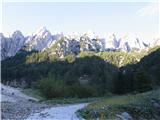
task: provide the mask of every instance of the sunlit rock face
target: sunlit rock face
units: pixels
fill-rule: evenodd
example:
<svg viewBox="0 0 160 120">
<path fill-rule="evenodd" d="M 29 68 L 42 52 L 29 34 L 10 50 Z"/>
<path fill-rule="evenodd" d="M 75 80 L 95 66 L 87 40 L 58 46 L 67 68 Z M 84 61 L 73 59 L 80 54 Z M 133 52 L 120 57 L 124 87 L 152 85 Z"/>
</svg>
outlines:
<svg viewBox="0 0 160 120">
<path fill-rule="evenodd" d="M 99 38 L 98 36 L 94 35 L 94 33 L 91 34 L 91 32 L 89 33 L 87 33 L 80 37 L 80 51 L 104 51 L 104 40 Z"/>
<path fill-rule="evenodd" d="M 25 38 L 20 31 L 15 31 L 10 38 L 8 38 L 4 37 L 2 33 L 0 34 L 1 46 L 1 58 L 2 60 L 6 58 L 6 57 L 10 57 L 13 56 L 24 46 L 25 42 Z"/>
<path fill-rule="evenodd" d="M 156 36 L 150 44 L 150 46 L 153 46 L 151 47 L 156 46 L 160 45 L 160 35 Z"/>
<path fill-rule="evenodd" d="M 30 35 L 26 41 L 27 46 L 29 50 L 35 49 L 33 50 L 41 51 L 47 47 L 49 47 L 54 41 L 54 39 L 50 32 L 44 27 L 41 28 L 36 31 L 36 33 L 34 33 L 31 37 Z"/>
</svg>

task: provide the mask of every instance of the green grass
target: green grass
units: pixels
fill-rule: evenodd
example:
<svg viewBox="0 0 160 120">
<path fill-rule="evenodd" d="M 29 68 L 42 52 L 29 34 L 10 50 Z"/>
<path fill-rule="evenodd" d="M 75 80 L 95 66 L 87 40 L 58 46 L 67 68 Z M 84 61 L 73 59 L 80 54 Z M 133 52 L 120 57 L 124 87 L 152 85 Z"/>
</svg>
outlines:
<svg viewBox="0 0 160 120">
<path fill-rule="evenodd" d="M 39 100 L 40 101 L 41 101 L 45 100 L 45 96 L 44 98 L 43 95 L 38 91 L 40 90 L 28 88 L 26 90 L 25 88 L 22 92 L 29 96 L 33 97 Z"/>
<path fill-rule="evenodd" d="M 34 89 L 24 89 L 23 91 L 26 95 L 39 99 L 39 101 L 44 103 L 52 105 L 61 104 L 66 104 L 81 103 L 87 103 L 97 101 L 103 98 L 80 98 L 82 99 L 78 98 L 61 98 L 47 99 L 38 91 L 40 90 Z"/>
<path fill-rule="evenodd" d="M 42 101 L 45 103 L 53 105 L 58 104 L 69 104 L 82 103 L 90 103 L 96 101 L 98 101 L 102 98 L 63 98 L 61 99 L 57 98 L 59 99 L 56 98 L 54 99 Z"/>
<path fill-rule="evenodd" d="M 133 95 L 131 95 L 115 96 L 108 98 L 106 98 L 100 101 L 93 104 L 93 103 L 89 105 L 85 108 L 78 111 L 81 116 L 86 119 L 94 119 L 98 118 L 103 119 L 115 119 L 116 114 L 123 112 L 128 112 L 133 118 L 138 119 L 141 117 L 147 119 L 154 119 L 155 113 L 156 112 L 152 105 L 151 100 L 152 98 L 159 99 L 160 101 L 160 89 L 157 90 L 154 90 L 149 92 Z"/>
</svg>

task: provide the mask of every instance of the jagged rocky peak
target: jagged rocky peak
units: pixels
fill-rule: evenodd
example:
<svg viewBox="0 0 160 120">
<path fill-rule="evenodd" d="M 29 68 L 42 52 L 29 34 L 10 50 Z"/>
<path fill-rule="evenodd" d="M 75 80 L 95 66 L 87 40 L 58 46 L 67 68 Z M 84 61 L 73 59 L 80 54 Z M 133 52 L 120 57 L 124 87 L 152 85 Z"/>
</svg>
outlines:
<svg viewBox="0 0 160 120">
<path fill-rule="evenodd" d="M 88 37 L 90 38 L 88 39 L 95 39 L 97 37 L 93 31 L 89 30 L 84 34 L 84 35 Z"/>
<path fill-rule="evenodd" d="M 0 33 L 0 39 L 4 38 L 4 37 L 3 33 Z"/>
<path fill-rule="evenodd" d="M 25 44 L 25 38 L 21 32 L 22 31 L 16 30 L 12 35 L 12 37 L 8 39 L 10 39 L 10 46 L 8 52 L 9 53 L 8 56 L 14 56 Z"/>
<path fill-rule="evenodd" d="M 1 45 L 3 45 L 5 41 L 4 42 L 5 38 L 3 34 L 4 33 L 0 33 L 0 45 L 1 49 L 3 46 Z"/>
<path fill-rule="evenodd" d="M 84 35 L 80 37 L 80 51 L 103 51 L 104 49 L 104 39 L 99 38 L 99 36 L 97 36 L 94 32 L 90 31 L 88 31 L 88 32 L 84 34 Z"/>
<path fill-rule="evenodd" d="M 155 39 L 155 41 L 154 45 L 160 45 L 160 38 L 156 38 L 158 39 Z"/>
<path fill-rule="evenodd" d="M 153 40 L 151 44 L 150 42 L 151 47 L 155 46 L 159 46 L 160 44 L 160 34 L 158 34 Z"/>
<path fill-rule="evenodd" d="M 106 34 L 104 35 L 105 43 L 105 48 L 108 49 L 117 49 L 119 46 L 120 42 L 116 35 L 113 33 L 108 33 L 110 34 Z"/>
<path fill-rule="evenodd" d="M 7 40 L 5 40 L 5 38 L 3 34 L 4 33 L 0 33 L 0 41 L 1 53 L 3 48 L 4 49 L 6 46 Z"/>
<path fill-rule="evenodd" d="M 49 32 L 51 31 L 47 30 L 48 29 L 44 26 L 42 27 L 41 27 L 33 34 L 40 37 L 44 37 L 52 34 Z"/>
<path fill-rule="evenodd" d="M 44 49 L 49 47 L 50 45 L 51 43 L 52 45 L 53 39 L 52 35 L 49 30 L 46 29 L 46 27 L 42 27 L 38 29 L 33 35 L 28 38 L 26 42 L 28 49 L 29 50 L 34 50 L 32 49 L 40 51 L 44 50 Z"/>
<path fill-rule="evenodd" d="M 24 39 L 24 37 L 21 31 L 17 30 L 14 32 L 13 31 L 12 38 L 13 39 Z"/>
<path fill-rule="evenodd" d="M 79 41 L 80 35 L 78 32 L 72 32 L 70 33 L 65 35 L 67 38 L 72 40 L 73 39 Z"/>
<path fill-rule="evenodd" d="M 126 35 L 123 35 L 120 39 L 120 46 L 119 47 L 121 50 L 129 52 L 130 51 L 133 49 L 142 50 L 140 49 L 145 49 L 145 48 L 147 45 L 147 43 L 145 43 L 138 38 L 140 37 L 138 37 L 134 34 L 130 34 Z"/>
<path fill-rule="evenodd" d="M 0 34 L 1 46 L 1 58 L 2 60 L 6 58 L 6 57 L 10 57 L 15 55 L 22 47 L 23 45 L 24 47 L 25 42 L 25 38 L 21 32 L 22 31 L 16 30 L 12 35 L 12 36 L 8 38 L 3 36 L 3 34 Z"/>
<path fill-rule="evenodd" d="M 62 38 L 63 36 L 64 38 L 64 36 L 63 32 L 55 32 L 52 36 L 52 37 L 54 40 L 58 40 Z"/>
</svg>

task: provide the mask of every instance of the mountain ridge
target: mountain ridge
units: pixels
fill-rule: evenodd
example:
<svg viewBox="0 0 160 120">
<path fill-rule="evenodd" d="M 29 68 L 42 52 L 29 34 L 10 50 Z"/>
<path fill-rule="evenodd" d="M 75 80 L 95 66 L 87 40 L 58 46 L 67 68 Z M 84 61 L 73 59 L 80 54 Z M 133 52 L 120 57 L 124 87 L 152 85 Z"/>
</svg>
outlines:
<svg viewBox="0 0 160 120">
<path fill-rule="evenodd" d="M 143 41 L 142 41 L 137 37 L 133 35 L 125 36 L 118 37 L 114 34 L 107 35 L 102 37 L 97 35 L 93 32 L 89 31 L 83 34 L 74 33 L 65 35 L 62 33 L 58 33 L 52 34 L 46 27 L 42 27 L 39 29 L 33 34 L 29 36 L 23 36 L 22 32 L 18 30 L 17 30 L 13 33 L 11 37 L 5 37 L 2 32 L 1 34 L 0 32 L 1 48 L 1 60 L 2 60 L 8 57 L 14 56 L 20 49 L 25 48 L 27 51 L 36 50 L 40 52 L 51 48 L 57 43 L 57 45 L 54 51 L 56 51 L 61 52 L 59 57 L 63 57 L 67 55 L 72 53 L 77 54 L 81 51 L 120 51 L 129 52 L 133 50 L 140 50 L 149 48 L 151 45 L 152 47 L 155 45 L 160 44 L 160 39 L 155 39 L 154 42 L 148 44 Z M 61 50 L 62 51 L 64 52 L 62 54 Z"/>
</svg>

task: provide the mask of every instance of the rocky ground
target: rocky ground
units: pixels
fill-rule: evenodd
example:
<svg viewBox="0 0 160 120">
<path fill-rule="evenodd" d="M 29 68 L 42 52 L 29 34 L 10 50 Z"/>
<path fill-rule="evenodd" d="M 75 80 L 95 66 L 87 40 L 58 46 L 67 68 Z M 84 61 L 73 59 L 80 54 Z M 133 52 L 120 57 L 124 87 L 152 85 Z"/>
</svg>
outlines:
<svg viewBox="0 0 160 120">
<path fill-rule="evenodd" d="M 48 107 L 47 105 L 37 103 L 33 103 L 29 101 L 20 101 L 18 102 L 3 102 L 1 103 L 2 119 L 14 119 L 18 120 L 25 119 L 31 114 L 39 112 L 44 109 Z"/>
<path fill-rule="evenodd" d="M 88 104 L 82 103 L 78 104 L 66 105 L 60 106 L 62 105 L 50 108 L 47 108 L 40 112 L 38 112 L 29 116 L 27 119 L 28 120 L 78 120 L 82 119 L 75 114 L 77 110 L 78 110 L 86 106 Z"/>
<path fill-rule="evenodd" d="M 38 102 L 38 100 L 34 98 L 30 97 L 26 95 L 21 92 L 21 89 L 9 87 L 10 86 L 5 86 L 1 84 L 1 110 L 2 120 L 10 119 L 19 120 L 25 119 L 30 120 L 70 120 L 79 120 L 79 119 L 76 114 L 75 114 L 77 110 L 83 108 L 83 107 L 88 104 L 83 103 L 81 104 L 63 105 L 55 106 L 47 105 L 43 103 Z"/>
<path fill-rule="evenodd" d="M 1 84 L 1 113 L 2 119 L 17 119 L 15 120 L 21 119 L 25 119 L 31 114 L 39 112 L 44 109 L 49 107 L 48 105 L 39 103 L 37 99 L 30 97 L 22 93 L 20 89 L 16 88 L 8 87 L 10 86 L 5 86 Z"/>
</svg>

